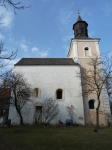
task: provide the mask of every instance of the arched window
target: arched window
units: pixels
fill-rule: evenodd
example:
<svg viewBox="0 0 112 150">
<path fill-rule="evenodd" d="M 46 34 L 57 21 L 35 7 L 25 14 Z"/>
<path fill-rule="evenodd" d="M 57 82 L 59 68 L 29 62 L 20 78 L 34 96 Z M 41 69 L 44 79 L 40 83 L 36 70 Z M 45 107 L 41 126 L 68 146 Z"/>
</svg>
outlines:
<svg viewBox="0 0 112 150">
<path fill-rule="evenodd" d="M 85 56 L 90 56 L 89 53 L 89 48 L 87 47 L 84 48 L 85 52 Z"/>
<path fill-rule="evenodd" d="M 83 53 L 84 55 L 82 56 L 87 57 L 91 57 L 92 56 L 91 49 L 90 47 L 86 45 L 86 46 L 83 47 Z"/>
<path fill-rule="evenodd" d="M 56 98 L 58 99 L 62 99 L 62 89 L 58 89 L 56 92 Z"/>
<path fill-rule="evenodd" d="M 33 91 L 33 97 L 40 97 L 40 89 L 39 88 L 35 88 Z"/>
<path fill-rule="evenodd" d="M 89 100 L 89 109 L 94 109 L 94 102 L 96 102 L 92 99 L 93 100 Z"/>
</svg>

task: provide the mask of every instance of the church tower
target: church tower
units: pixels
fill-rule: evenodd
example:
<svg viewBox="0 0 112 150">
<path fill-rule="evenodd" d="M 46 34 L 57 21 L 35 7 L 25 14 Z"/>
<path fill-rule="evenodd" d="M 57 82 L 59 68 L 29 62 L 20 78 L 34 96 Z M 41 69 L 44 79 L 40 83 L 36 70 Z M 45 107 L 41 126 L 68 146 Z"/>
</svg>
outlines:
<svg viewBox="0 0 112 150">
<path fill-rule="evenodd" d="M 78 12 L 78 17 L 77 21 L 73 26 L 74 33 L 74 37 L 75 38 L 71 39 L 70 49 L 69 47 L 68 57 L 71 58 L 73 58 L 74 62 L 81 64 L 84 68 L 89 68 L 91 67 L 87 64 L 89 63 L 91 58 L 95 58 L 95 54 L 96 55 L 100 57 L 100 53 L 99 44 L 100 39 L 98 38 L 90 38 L 88 34 L 88 28 L 87 30 L 88 25 L 86 21 L 83 21 L 79 13 Z M 96 124 L 96 110 L 95 106 L 92 106 L 93 108 L 90 107 L 89 103 L 93 101 L 94 101 L 94 105 L 97 104 L 97 99 L 96 95 L 92 94 L 87 97 L 84 96 L 83 99 L 84 105 L 85 123 L 88 124 Z M 105 114 L 105 113 L 110 112 L 109 98 L 108 97 L 107 90 L 105 89 L 103 89 L 101 94 L 101 98 L 100 111 L 101 111 Z M 106 125 L 106 119 L 105 115 L 101 115 L 99 117 L 99 121 L 100 125 Z"/>
<path fill-rule="evenodd" d="M 80 60 L 82 62 L 86 62 L 84 61 L 88 59 L 86 58 L 93 57 L 95 53 L 95 55 L 99 55 L 100 57 L 99 43 L 100 39 L 98 38 L 93 39 L 88 36 L 88 28 L 87 30 L 88 25 L 87 22 L 83 21 L 80 16 L 78 12 L 78 17 L 77 21 L 73 26 L 74 33 L 74 37 L 71 41 L 70 47 L 69 49 L 68 56 L 69 58 L 73 58 L 76 62 Z"/>
</svg>

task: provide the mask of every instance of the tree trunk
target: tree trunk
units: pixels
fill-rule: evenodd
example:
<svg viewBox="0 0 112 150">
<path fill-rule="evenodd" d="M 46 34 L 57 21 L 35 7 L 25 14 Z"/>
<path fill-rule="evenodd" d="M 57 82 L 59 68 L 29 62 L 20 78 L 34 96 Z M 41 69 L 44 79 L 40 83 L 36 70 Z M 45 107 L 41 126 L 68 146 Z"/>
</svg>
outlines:
<svg viewBox="0 0 112 150">
<path fill-rule="evenodd" d="M 20 111 L 17 110 L 18 113 L 20 117 L 20 125 L 23 125 L 23 118 L 20 112 Z"/>
<path fill-rule="evenodd" d="M 23 118 L 19 109 L 18 110 L 17 102 L 15 102 L 15 107 L 20 117 L 20 125 L 24 124 L 23 123 Z"/>
<path fill-rule="evenodd" d="M 17 102 L 16 93 L 17 92 L 13 91 L 15 99 L 14 102 L 15 107 L 20 117 L 20 125 L 24 124 L 23 123 L 23 118 L 21 114 L 20 109 L 18 107 Z"/>
<path fill-rule="evenodd" d="M 98 114 L 99 111 L 98 110 L 100 109 L 96 108 L 96 128 L 99 128 L 99 112 Z"/>
<path fill-rule="evenodd" d="M 20 117 L 20 125 L 24 124 L 23 123 L 23 118 L 20 112 L 20 109 L 19 111 L 17 107 L 16 109 Z"/>
</svg>

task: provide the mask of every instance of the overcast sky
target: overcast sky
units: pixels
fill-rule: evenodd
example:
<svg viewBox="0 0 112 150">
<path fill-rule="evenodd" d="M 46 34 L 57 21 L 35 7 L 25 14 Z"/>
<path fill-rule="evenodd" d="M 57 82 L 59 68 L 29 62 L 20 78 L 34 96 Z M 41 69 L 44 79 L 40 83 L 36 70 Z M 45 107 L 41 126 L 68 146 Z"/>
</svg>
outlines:
<svg viewBox="0 0 112 150">
<path fill-rule="evenodd" d="M 0 24 L 0 39 L 5 43 L 4 47 L 7 51 L 9 55 L 11 51 L 16 51 L 18 48 L 18 51 L 16 59 L 12 61 L 13 64 L 22 58 L 44 58 L 42 57 L 51 58 L 67 58 L 67 55 L 69 48 L 71 40 L 74 36 L 74 31 L 72 30 L 73 24 L 77 21 L 78 13 L 79 8 L 81 18 L 88 23 L 88 33 L 90 38 L 100 38 L 101 40 L 99 44 L 101 53 L 107 52 L 111 52 L 112 50 L 112 0 L 55 0 L 12 0 L 16 2 L 21 1 L 21 5 L 25 5 L 27 6 L 31 5 L 31 7 L 24 10 L 16 11 L 18 15 L 15 15 L 12 7 L 8 6 L 9 11 L 8 11 L 0 5 L 0 14 L 4 14 L 4 21 L 3 19 L 4 24 Z"/>
</svg>

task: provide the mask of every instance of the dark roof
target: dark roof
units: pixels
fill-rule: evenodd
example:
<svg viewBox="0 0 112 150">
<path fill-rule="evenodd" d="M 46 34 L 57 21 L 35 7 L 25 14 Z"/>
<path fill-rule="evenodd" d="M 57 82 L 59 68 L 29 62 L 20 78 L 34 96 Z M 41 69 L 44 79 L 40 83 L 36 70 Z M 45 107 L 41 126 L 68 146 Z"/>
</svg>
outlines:
<svg viewBox="0 0 112 150">
<path fill-rule="evenodd" d="M 77 22 L 79 21 L 83 21 L 82 20 L 80 16 L 79 14 L 78 17 Z"/>
<path fill-rule="evenodd" d="M 77 62 L 76 64 L 72 58 L 22 58 L 19 62 L 15 64 L 15 66 L 20 65 L 79 65 Z"/>
</svg>

